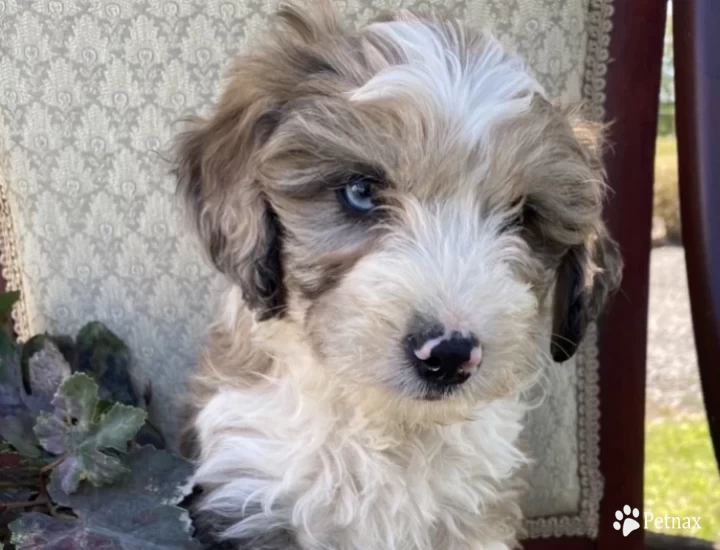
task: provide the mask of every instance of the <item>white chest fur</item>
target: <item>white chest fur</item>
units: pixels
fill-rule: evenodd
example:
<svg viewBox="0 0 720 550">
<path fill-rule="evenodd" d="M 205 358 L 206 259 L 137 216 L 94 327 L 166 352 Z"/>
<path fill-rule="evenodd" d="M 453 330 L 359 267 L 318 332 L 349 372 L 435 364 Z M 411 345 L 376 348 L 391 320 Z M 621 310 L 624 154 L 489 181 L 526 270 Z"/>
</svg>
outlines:
<svg viewBox="0 0 720 550">
<path fill-rule="evenodd" d="M 194 482 L 211 489 L 203 509 L 227 518 L 231 525 L 226 535 L 247 541 L 274 529 L 291 530 L 302 549 L 366 550 L 375 549 L 481 549 L 504 550 L 514 541 L 514 520 L 519 516 L 512 477 L 526 459 L 515 446 L 524 407 L 515 400 L 500 400 L 479 408 L 473 420 L 445 426 L 436 425 L 410 429 L 388 423 L 380 425 L 362 414 L 339 411 L 330 403 L 304 397 L 289 377 L 259 388 L 224 390 L 214 396 L 199 415 L 196 422 L 202 454 Z"/>
</svg>

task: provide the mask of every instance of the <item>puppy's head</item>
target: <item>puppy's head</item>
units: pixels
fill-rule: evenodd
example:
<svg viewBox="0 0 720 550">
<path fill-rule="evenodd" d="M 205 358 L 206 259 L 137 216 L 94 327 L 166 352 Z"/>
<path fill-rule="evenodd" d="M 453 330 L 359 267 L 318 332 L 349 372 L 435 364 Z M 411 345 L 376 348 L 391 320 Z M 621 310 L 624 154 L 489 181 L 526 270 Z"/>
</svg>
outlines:
<svg viewBox="0 0 720 550">
<path fill-rule="evenodd" d="M 574 110 L 551 105 L 526 67 L 491 38 L 449 21 L 402 14 L 353 32 L 343 29 L 324 2 L 307 14 L 295 6 L 281 7 L 278 25 L 263 48 L 239 59 L 214 116 L 198 122 L 180 139 L 179 189 L 189 206 L 201 238 L 213 262 L 241 291 L 260 323 L 276 318 L 292 324 L 311 345 L 323 369 L 356 388 L 373 386 L 401 399 L 474 401 L 513 394 L 535 372 L 548 349 L 558 362 L 571 357 L 610 291 L 619 284 L 619 256 L 600 219 L 604 195 L 600 129 Z M 549 343 L 541 330 L 545 298 L 552 299 L 553 336 Z"/>
</svg>

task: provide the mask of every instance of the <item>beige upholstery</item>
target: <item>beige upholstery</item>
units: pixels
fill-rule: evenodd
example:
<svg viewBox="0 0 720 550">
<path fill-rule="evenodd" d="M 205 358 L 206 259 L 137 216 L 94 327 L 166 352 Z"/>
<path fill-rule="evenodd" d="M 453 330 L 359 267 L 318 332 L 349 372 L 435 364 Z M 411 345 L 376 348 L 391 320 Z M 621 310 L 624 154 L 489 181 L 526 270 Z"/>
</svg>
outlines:
<svg viewBox="0 0 720 550">
<path fill-rule="evenodd" d="M 232 56 L 245 48 L 265 25 L 274 2 L 237 0 L 108 0 L 98 1 L 64 0 L 10 1 L 0 1 L 0 176 L 3 266 L 11 287 L 21 288 L 23 299 L 14 316 L 21 338 L 43 330 L 73 334 L 86 320 L 101 319 L 129 343 L 136 357 L 133 378 L 141 387 L 150 381 L 155 396 L 151 413 L 172 437 L 177 430 L 173 400 L 181 391 L 206 328 L 219 283 L 181 229 L 173 199 L 174 183 L 164 156 L 182 117 L 210 108 Z M 525 509 L 531 517 L 558 516 L 528 522 L 530 535 L 595 534 L 602 483 L 597 466 L 597 371 L 594 335 L 581 354 L 580 365 L 558 365 L 549 376 L 548 398 L 533 414 L 526 434 L 537 460 Z M 551 96 L 579 99 L 582 95 L 591 100 L 596 116 L 602 117 L 602 93 L 611 0 L 447 0 L 442 7 L 476 25 L 491 27 L 504 44 L 521 51 Z M 427 8 L 439 1 L 345 0 L 336 3 L 353 24 L 361 24 L 383 11 L 401 6 Z"/>
</svg>

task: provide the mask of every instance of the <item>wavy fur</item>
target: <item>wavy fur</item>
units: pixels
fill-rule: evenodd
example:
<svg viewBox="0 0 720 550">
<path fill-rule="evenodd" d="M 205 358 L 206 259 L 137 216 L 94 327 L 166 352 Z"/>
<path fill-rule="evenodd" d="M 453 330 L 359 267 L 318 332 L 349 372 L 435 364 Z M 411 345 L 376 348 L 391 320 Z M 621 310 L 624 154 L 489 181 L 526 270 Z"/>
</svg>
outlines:
<svg viewBox="0 0 720 550">
<path fill-rule="evenodd" d="M 195 509 L 212 536 L 230 548 L 323 550 L 507 550 L 515 544 L 520 516 L 518 471 L 529 461 L 516 442 L 527 407 L 523 394 L 539 379 L 549 358 L 548 318 L 554 316 L 553 356 L 569 357 L 619 279 L 620 261 L 600 217 L 604 195 L 600 128 L 584 119 L 578 109 L 551 104 L 525 65 L 490 36 L 442 18 L 401 13 L 356 31 L 344 28 L 326 1 L 311 8 L 284 4 L 277 27 L 256 51 L 239 59 L 227 89 L 210 120 L 197 120 L 179 140 L 178 187 L 206 251 L 230 286 L 204 352 L 193 388 L 193 416 L 189 426 L 198 466 L 194 481 L 203 493 Z M 483 357 L 479 371 L 454 391 L 434 400 L 403 352 L 407 334 L 418 318 L 478 337 Z M 345 183 L 359 174 L 377 183 L 373 216 L 353 216 L 337 199 Z"/>
</svg>

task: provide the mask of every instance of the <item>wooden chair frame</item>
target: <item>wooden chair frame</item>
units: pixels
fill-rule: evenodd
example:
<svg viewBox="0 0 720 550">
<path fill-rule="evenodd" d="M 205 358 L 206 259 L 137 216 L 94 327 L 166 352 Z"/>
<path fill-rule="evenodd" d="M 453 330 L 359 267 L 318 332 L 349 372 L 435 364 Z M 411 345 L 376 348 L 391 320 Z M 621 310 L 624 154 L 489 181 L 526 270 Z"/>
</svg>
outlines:
<svg viewBox="0 0 720 550">
<path fill-rule="evenodd" d="M 720 467 L 720 3 L 715 0 L 684 0 L 674 3 L 673 16 L 677 130 L 682 230 L 695 339 L 706 411 L 717 460 Z"/>
<path fill-rule="evenodd" d="M 624 537 L 612 527 L 615 512 L 627 504 L 642 510 L 643 498 L 645 393 L 647 325 L 653 196 L 653 177 L 666 7 L 665 0 L 616 0 L 614 4 L 613 27 L 609 46 L 610 56 L 606 88 L 606 118 L 610 125 L 608 137 L 610 143 L 605 160 L 612 194 L 606 213 L 606 219 L 612 234 L 620 244 L 625 263 L 622 286 L 600 323 L 601 471 L 606 482 L 601 506 L 599 534 L 597 540 L 581 537 L 526 541 L 524 545 L 527 550 L 639 550 L 645 547 L 642 535 Z"/>
</svg>

